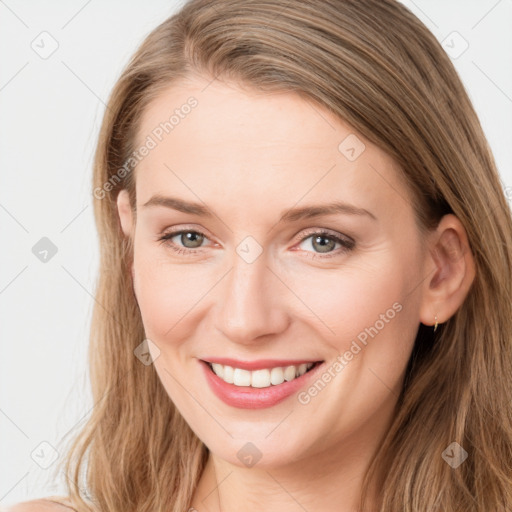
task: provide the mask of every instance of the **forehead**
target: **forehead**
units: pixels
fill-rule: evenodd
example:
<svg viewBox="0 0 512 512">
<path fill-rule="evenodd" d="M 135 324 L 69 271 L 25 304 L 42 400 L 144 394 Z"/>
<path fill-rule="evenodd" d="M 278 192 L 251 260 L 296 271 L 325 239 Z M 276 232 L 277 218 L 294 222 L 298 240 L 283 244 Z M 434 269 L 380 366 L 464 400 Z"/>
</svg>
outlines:
<svg viewBox="0 0 512 512">
<path fill-rule="evenodd" d="M 400 179 L 394 160 L 333 114 L 315 103 L 293 92 L 264 93 L 224 82 L 194 79 L 171 86 L 150 103 L 141 120 L 137 146 L 151 140 L 151 148 L 138 164 L 136 171 L 137 203 L 142 204 L 155 194 L 171 194 L 197 200 L 242 206 L 254 215 L 275 205 L 276 209 L 291 207 L 297 203 L 344 200 L 363 207 L 371 205 L 375 214 L 393 211 L 402 216 L 407 209 L 412 215 L 408 193 Z"/>
</svg>

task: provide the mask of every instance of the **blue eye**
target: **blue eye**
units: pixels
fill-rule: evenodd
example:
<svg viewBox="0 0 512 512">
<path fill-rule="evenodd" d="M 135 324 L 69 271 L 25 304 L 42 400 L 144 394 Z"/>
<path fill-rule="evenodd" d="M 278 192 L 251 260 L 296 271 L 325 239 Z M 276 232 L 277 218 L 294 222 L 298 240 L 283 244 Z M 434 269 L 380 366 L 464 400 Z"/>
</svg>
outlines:
<svg viewBox="0 0 512 512">
<path fill-rule="evenodd" d="M 179 254 L 184 254 L 191 251 L 194 252 L 201 247 L 202 242 L 208 238 L 203 233 L 193 230 L 181 230 L 164 234 L 158 240 L 163 243 L 167 243 L 168 246 Z M 178 247 L 175 242 L 172 242 L 172 239 L 180 235 L 179 241 L 185 246 L 183 247 Z M 191 247 L 186 245 L 190 243 Z"/>
<path fill-rule="evenodd" d="M 319 232 L 315 232 L 301 239 L 300 245 L 302 244 L 307 240 L 311 239 L 310 247 L 319 252 L 312 254 L 311 258 L 326 258 L 335 256 L 349 251 L 353 249 L 356 243 L 352 239 L 344 238 L 326 231 L 321 231 Z M 337 243 L 340 247 L 336 250 Z"/>
<path fill-rule="evenodd" d="M 310 254 L 309 258 L 327 258 L 339 255 L 353 249 L 355 245 L 354 241 L 347 237 L 343 237 L 323 230 L 310 232 L 307 236 L 301 238 L 299 245 L 304 243 L 307 240 L 311 239 L 310 246 L 317 253 L 301 249 Z M 204 250 L 203 241 L 209 240 L 205 234 L 196 230 L 184 229 L 169 232 L 158 238 L 159 242 L 164 243 L 174 251 L 179 254 L 191 256 Z M 179 245 L 171 239 L 179 237 Z M 336 249 L 336 245 L 341 246 Z"/>
</svg>

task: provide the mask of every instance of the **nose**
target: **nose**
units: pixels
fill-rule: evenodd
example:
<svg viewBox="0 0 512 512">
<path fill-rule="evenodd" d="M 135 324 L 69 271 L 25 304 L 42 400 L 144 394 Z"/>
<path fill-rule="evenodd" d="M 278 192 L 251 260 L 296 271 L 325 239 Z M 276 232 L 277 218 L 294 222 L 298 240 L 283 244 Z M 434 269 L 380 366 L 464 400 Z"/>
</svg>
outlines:
<svg viewBox="0 0 512 512">
<path fill-rule="evenodd" d="M 249 264 L 236 254 L 232 269 L 223 281 L 215 321 L 216 328 L 231 341 L 241 344 L 249 344 L 259 341 L 261 342 L 263 337 L 281 333 L 286 329 L 289 323 L 289 317 L 286 306 L 286 301 L 288 297 L 286 288 L 281 281 L 268 266 L 268 263 L 263 254 L 253 262 Z"/>
</svg>

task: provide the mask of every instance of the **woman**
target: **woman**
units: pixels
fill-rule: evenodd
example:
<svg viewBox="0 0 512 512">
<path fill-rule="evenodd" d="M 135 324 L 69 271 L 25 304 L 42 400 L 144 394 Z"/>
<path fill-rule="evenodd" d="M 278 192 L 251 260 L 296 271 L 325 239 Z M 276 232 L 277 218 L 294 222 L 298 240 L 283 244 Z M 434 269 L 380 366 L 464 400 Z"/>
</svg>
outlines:
<svg viewBox="0 0 512 512">
<path fill-rule="evenodd" d="M 93 196 L 101 250 L 101 266 L 90 345 L 94 411 L 68 453 L 69 497 L 17 504 L 12 510 L 47 510 L 152 511 L 288 510 L 409 512 L 512 511 L 512 317 L 511 304 L 512 220 L 490 149 L 463 85 L 435 37 L 402 5 L 393 0 L 191 1 L 149 35 L 115 86 L 106 111 L 96 155 Z"/>
</svg>

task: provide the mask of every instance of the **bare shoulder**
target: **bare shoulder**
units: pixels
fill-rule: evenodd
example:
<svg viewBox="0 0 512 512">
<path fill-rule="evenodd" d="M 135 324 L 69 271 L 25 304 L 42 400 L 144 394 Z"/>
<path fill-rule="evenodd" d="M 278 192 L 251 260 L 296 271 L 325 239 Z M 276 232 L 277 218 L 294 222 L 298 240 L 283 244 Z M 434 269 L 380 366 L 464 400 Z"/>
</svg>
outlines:
<svg viewBox="0 0 512 512">
<path fill-rule="evenodd" d="M 52 497 L 41 498 L 17 503 L 8 507 L 0 509 L 0 512 L 71 512 L 75 510 L 72 506 L 68 498 L 63 496 L 50 496 Z"/>
</svg>

